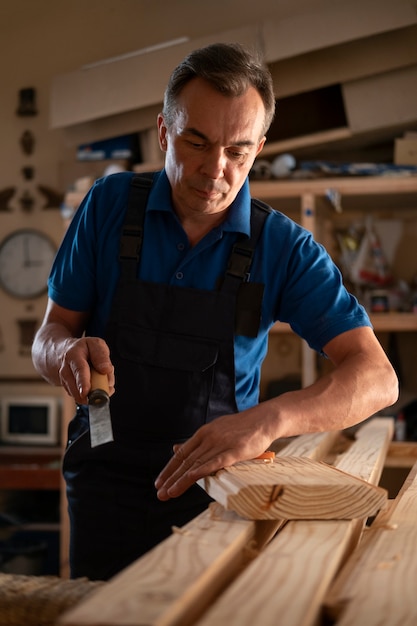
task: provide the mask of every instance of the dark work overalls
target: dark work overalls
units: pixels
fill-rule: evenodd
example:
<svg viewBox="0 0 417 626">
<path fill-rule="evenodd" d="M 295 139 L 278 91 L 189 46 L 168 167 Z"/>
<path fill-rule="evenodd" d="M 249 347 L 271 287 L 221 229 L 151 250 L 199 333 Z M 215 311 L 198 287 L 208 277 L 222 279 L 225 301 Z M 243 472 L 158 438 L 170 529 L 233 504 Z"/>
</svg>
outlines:
<svg viewBox="0 0 417 626">
<path fill-rule="evenodd" d="M 259 326 L 263 286 L 248 281 L 252 254 L 269 209 L 260 203 L 252 202 L 251 221 L 251 239 L 240 237 L 231 252 L 228 269 L 219 281 L 219 289 L 212 291 L 178 287 L 140 281 L 137 276 L 147 195 L 150 183 L 147 177 L 135 176 L 133 180 L 121 243 L 121 275 L 116 290 L 106 336 L 115 370 L 116 390 L 110 404 L 115 442 L 91 449 L 86 407 L 78 407 L 77 415 L 69 426 L 69 441 L 64 460 L 64 467 L 71 524 L 71 577 L 86 576 L 92 579 L 107 579 L 168 536 L 173 526 L 182 526 L 208 506 L 210 499 L 196 484 L 180 497 L 164 502 L 157 500 L 154 481 L 171 456 L 174 443 L 185 441 L 203 424 L 219 416 L 237 412 L 235 395 L 234 334 L 256 336 Z"/>
</svg>

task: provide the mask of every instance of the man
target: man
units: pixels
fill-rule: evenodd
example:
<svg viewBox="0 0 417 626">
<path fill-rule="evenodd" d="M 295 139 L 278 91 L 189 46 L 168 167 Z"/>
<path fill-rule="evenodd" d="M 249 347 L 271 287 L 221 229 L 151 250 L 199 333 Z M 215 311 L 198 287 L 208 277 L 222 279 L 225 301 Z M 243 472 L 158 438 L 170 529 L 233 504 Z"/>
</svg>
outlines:
<svg viewBox="0 0 417 626">
<path fill-rule="evenodd" d="M 34 366 L 51 384 L 62 385 L 77 404 L 77 414 L 69 427 L 69 438 L 64 463 L 71 528 L 71 575 L 107 579 L 168 535 L 173 525 L 182 525 L 206 507 L 210 499 L 194 482 L 223 467 L 261 454 L 276 438 L 349 427 L 397 400 L 397 378 L 371 328 L 366 312 L 342 286 L 340 274 L 322 247 L 314 242 L 311 235 L 280 213 L 250 199 L 248 174 L 262 147 L 275 110 L 271 74 L 241 46 L 218 44 L 191 53 L 173 72 L 166 91 L 162 113 L 158 117 L 159 143 L 165 154 L 165 169 L 155 174 L 149 194 L 133 173 L 116 174 L 97 181 L 77 211 L 52 268 L 46 316 L 33 344 Z M 295 331 L 331 360 L 335 369 L 309 387 L 258 404 L 260 367 L 266 352 L 269 327 L 278 319 L 289 322 Z M 90 388 L 90 365 L 109 378 L 114 442 L 92 448 L 90 444 L 87 398 Z"/>
</svg>

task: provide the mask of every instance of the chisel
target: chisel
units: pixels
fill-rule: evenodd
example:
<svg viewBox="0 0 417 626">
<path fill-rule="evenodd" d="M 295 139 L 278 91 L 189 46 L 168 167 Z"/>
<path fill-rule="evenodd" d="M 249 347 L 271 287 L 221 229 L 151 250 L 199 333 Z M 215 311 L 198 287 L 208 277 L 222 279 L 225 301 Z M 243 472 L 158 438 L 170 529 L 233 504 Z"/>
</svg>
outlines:
<svg viewBox="0 0 417 626">
<path fill-rule="evenodd" d="M 113 441 L 113 434 L 109 403 L 109 389 L 107 375 L 100 374 L 91 367 L 91 389 L 88 396 L 91 446 L 93 448 L 106 443 Z"/>
</svg>

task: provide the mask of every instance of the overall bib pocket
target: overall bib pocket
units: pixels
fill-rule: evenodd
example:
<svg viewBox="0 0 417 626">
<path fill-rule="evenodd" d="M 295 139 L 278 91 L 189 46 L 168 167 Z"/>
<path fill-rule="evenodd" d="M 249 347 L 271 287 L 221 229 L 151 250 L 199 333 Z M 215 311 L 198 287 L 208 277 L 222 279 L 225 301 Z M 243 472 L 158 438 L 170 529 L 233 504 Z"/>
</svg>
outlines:
<svg viewBox="0 0 417 626">
<path fill-rule="evenodd" d="M 123 399 L 124 411 L 129 410 L 129 427 L 141 434 L 150 436 L 162 433 L 168 438 L 187 437 L 206 421 L 208 402 L 213 385 L 215 366 L 217 362 L 219 351 L 218 343 L 188 336 L 133 328 L 128 325 L 121 325 L 117 332 L 115 354 L 112 355 L 116 374 L 116 392 L 111 401 L 111 408 Z M 130 365 L 124 371 L 123 381 L 117 377 L 117 364 L 119 358 Z M 118 424 L 114 424 L 115 429 L 117 434 Z M 129 397 L 129 405 L 125 404 Z"/>
</svg>

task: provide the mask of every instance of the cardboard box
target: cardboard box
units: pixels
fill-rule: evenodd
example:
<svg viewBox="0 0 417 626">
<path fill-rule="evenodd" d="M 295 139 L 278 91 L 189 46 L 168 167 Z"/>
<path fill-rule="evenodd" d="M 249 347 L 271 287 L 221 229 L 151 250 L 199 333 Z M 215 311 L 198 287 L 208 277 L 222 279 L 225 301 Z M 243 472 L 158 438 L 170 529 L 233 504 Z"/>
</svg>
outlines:
<svg viewBox="0 0 417 626">
<path fill-rule="evenodd" d="M 398 165 L 417 165 L 417 136 L 415 137 L 408 137 L 395 140 L 394 157 L 394 163 Z"/>
</svg>

